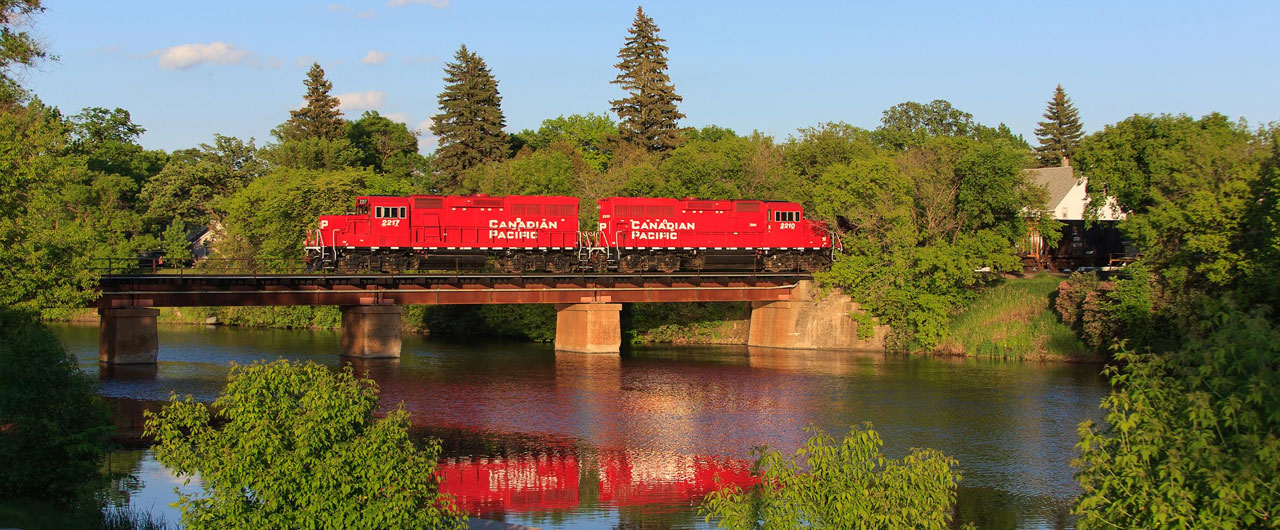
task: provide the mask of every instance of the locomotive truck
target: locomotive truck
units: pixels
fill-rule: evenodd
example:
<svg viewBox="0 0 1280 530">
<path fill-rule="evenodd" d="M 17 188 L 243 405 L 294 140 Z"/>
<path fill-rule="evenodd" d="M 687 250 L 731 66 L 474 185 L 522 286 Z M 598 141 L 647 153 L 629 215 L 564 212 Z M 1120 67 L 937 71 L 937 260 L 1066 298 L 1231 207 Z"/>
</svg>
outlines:
<svg viewBox="0 0 1280 530">
<path fill-rule="evenodd" d="M 541 272 L 616 271 L 626 273 L 716 270 L 787 271 L 815 271 L 828 267 L 840 243 L 824 222 L 804 219 L 802 206 L 793 202 L 749 200 L 715 200 L 613 197 L 600 200 L 596 230 L 579 230 L 579 198 L 560 196 L 489 196 L 481 194 L 466 196 L 357 196 L 354 213 L 320 216 L 316 228 L 307 231 L 305 244 L 308 269 L 341 271 L 476 270 L 492 267 L 504 272 Z"/>
</svg>

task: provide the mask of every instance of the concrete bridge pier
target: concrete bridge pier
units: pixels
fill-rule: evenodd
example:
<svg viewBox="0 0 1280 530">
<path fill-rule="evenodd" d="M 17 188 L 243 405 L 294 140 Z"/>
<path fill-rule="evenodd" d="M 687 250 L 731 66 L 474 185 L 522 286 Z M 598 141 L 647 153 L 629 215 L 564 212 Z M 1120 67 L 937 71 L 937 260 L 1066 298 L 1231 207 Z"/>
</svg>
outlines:
<svg viewBox="0 0 1280 530">
<path fill-rule="evenodd" d="M 400 358 L 402 348 L 401 321 L 403 311 L 402 307 L 393 305 L 363 305 L 361 306 L 342 306 L 341 339 L 340 354 L 344 356 L 363 359 L 386 358 Z"/>
<path fill-rule="evenodd" d="M 560 351 L 587 353 L 619 353 L 621 342 L 620 316 L 622 303 L 579 303 L 577 304 L 556 304 L 557 318 L 557 325 L 555 341 L 555 350 Z"/>
<path fill-rule="evenodd" d="M 861 309 L 850 297 L 839 292 L 831 292 L 819 299 L 816 295 L 812 280 L 799 281 L 792 291 L 791 299 L 786 301 L 753 302 L 751 315 L 748 346 L 797 349 L 882 350 L 888 327 L 878 325 L 869 341 L 858 338 L 858 324 L 848 315 Z"/>
<path fill-rule="evenodd" d="M 99 310 L 100 320 L 99 347 L 99 362 L 111 365 L 123 365 L 156 364 L 158 355 L 157 318 L 160 310 L 152 308 L 103 308 Z"/>
</svg>

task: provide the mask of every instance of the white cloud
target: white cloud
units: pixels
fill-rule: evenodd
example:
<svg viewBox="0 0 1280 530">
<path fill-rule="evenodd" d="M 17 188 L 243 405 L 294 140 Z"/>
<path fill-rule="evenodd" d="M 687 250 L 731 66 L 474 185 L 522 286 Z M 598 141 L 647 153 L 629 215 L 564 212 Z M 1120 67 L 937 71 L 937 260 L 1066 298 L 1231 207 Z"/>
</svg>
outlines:
<svg viewBox="0 0 1280 530">
<path fill-rule="evenodd" d="M 423 121 L 417 126 L 417 130 L 425 134 L 430 134 L 430 129 L 434 122 L 432 118 L 428 118 Z"/>
<path fill-rule="evenodd" d="M 376 13 L 372 10 L 367 10 L 359 12 L 355 13 L 356 18 L 366 19 L 370 19 L 374 17 Z"/>
<path fill-rule="evenodd" d="M 343 5 L 336 3 L 331 3 L 325 10 L 332 11 L 347 11 L 350 9 Z"/>
<path fill-rule="evenodd" d="M 340 101 L 341 110 L 348 111 L 376 109 L 381 108 L 384 103 L 386 93 L 382 91 L 365 91 L 363 92 L 357 92 L 341 94 L 336 96 Z"/>
<path fill-rule="evenodd" d="M 383 116 L 393 121 L 407 124 L 409 120 L 408 116 L 403 113 L 390 113 L 386 114 L 383 114 Z"/>
<path fill-rule="evenodd" d="M 390 0 L 387 5 L 389 7 L 400 7 L 412 4 L 426 4 L 435 8 L 444 8 L 450 6 L 450 0 Z"/>
<path fill-rule="evenodd" d="M 250 57 L 251 53 L 245 50 L 238 49 L 232 44 L 221 42 L 214 42 L 209 44 L 193 43 L 183 44 L 164 49 L 155 50 L 150 55 L 159 57 L 157 65 L 165 69 L 188 69 L 205 63 L 228 64 L 238 64 Z"/>
<path fill-rule="evenodd" d="M 375 50 L 371 50 L 359 61 L 364 64 L 369 64 L 373 65 L 385 63 L 390 54 Z"/>
</svg>

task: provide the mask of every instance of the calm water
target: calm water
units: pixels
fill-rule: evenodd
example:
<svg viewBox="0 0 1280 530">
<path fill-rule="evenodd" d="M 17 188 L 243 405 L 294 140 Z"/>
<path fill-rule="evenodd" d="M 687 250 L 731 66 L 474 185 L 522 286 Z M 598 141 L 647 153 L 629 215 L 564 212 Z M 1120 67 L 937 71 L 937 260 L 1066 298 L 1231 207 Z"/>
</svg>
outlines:
<svg viewBox="0 0 1280 530">
<path fill-rule="evenodd" d="M 957 510 L 959 522 L 976 522 L 980 528 L 1070 528 L 1069 501 L 1078 492 L 1070 465 L 1078 421 L 1101 417 L 1097 406 L 1107 389 L 1098 367 L 727 347 L 643 347 L 619 356 L 558 353 L 548 346 L 517 343 L 448 343 L 407 335 L 400 360 L 357 363 L 356 369 L 379 381 L 384 407 L 403 402 L 422 432 L 443 440 L 445 485 L 474 516 L 549 528 L 707 528 L 694 506 L 719 477 L 732 481 L 744 472 L 753 446 L 764 444 L 791 452 L 802 443 L 809 425 L 840 435 L 853 425 L 871 421 L 885 440 L 887 454 L 898 458 L 913 447 L 932 447 L 958 459 L 963 478 Z M 173 326 L 160 328 L 160 364 L 152 369 L 98 370 L 96 326 L 66 325 L 55 328 L 86 370 L 102 379 L 102 393 L 118 401 L 121 429 L 137 428 L 141 410 L 177 392 L 212 401 L 222 386 L 230 362 L 245 364 L 262 359 L 306 359 L 332 366 L 339 365 L 337 333 Z M 122 451 L 115 466 L 138 470 L 140 481 L 122 486 L 119 496 L 177 522 L 173 488 L 183 482 L 156 463 L 148 451 Z"/>
</svg>

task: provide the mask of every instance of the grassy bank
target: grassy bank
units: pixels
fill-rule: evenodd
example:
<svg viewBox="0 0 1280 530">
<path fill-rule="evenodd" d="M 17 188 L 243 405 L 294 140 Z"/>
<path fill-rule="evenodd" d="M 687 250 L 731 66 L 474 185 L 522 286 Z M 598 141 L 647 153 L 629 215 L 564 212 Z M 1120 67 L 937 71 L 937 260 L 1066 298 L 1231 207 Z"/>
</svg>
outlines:
<svg viewBox="0 0 1280 530">
<path fill-rule="evenodd" d="M 1032 360 L 1095 361 L 1103 360 L 1095 352 L 1082 342 L 1069 327 L 1061 322 L 1052 310 L 1052 298 L 1062 277 L 1046 274 L 1031 277 L 1011 279 L 986 290 L 953 319 L 948 338 L 939 349 L 939 353 L 977 357 Z"/>
</svg>

